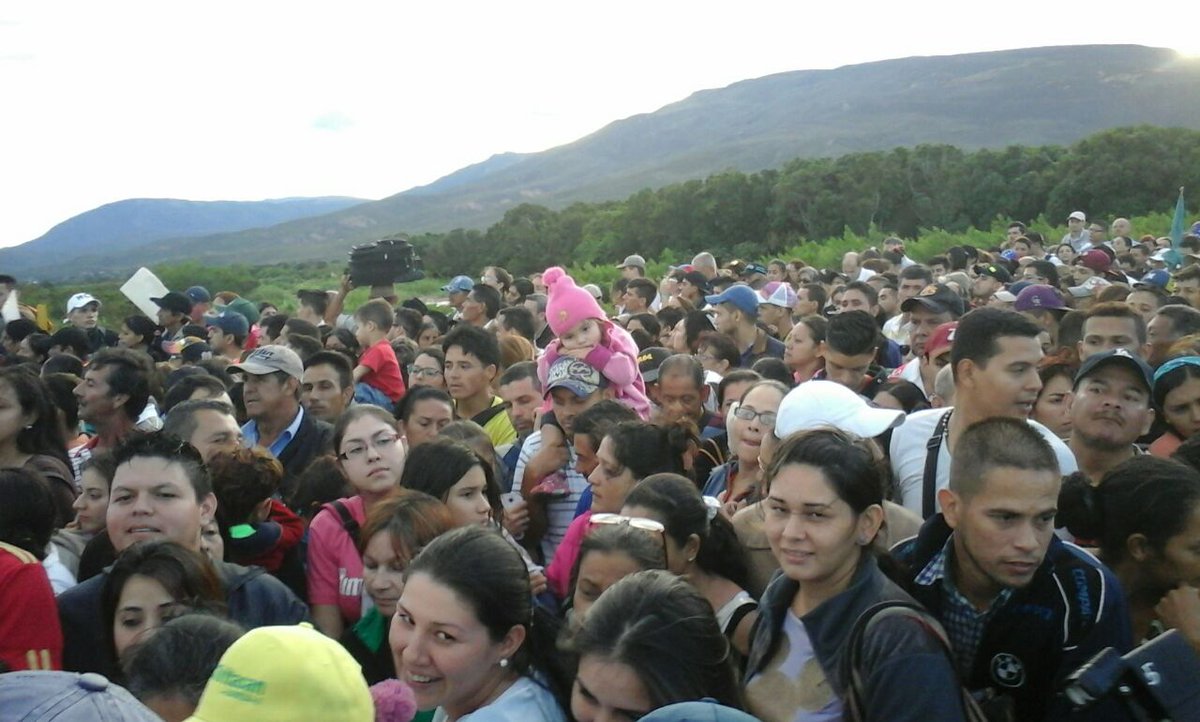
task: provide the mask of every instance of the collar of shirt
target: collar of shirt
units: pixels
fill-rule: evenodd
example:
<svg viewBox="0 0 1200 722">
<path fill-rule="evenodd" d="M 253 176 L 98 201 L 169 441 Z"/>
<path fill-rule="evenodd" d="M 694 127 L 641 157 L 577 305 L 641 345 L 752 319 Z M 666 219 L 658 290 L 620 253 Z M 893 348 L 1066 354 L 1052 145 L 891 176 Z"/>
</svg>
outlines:
<svg viewBox="0 0 1200 722">
<path fill-rule="evenodd" d="M 301 406 L 293 420 L 267 449 L 277 458 L 295 436 L 303 420 L 304 410 Z M 259 444 L 259 434 L 256 420 L 252 419 L 242 427 L 243 435 L 247 443 L 252 446 Z"/>
<path fill-rule="evenodd" d="M 924 586 L 931 586 L 940 580 L 946 593 L 954 604 L 974 609 L 974 605 L 958 590 L 947 571 L 947 565 L 952 562 L 954 534 L 951 534 L 941 550 L 934 555 L 914 580 L 917 584 Z M 980 612 L 976 611 L 976 615 L 988 615 L 1008 601 L 1014 590 L 1010 588 L 1004 588 L 990 603 L 986 611 Z"/>
</svg>

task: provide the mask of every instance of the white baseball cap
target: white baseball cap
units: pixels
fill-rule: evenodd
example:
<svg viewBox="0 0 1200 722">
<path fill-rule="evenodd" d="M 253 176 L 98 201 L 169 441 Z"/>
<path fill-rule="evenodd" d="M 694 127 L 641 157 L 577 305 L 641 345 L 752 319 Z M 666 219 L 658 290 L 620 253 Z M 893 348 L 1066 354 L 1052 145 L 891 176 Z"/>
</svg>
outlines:
<svg viewBox="0 0 1200 722">
<path fill-rule="evenodd" d="M 839 383 L 823 380 L 813 380 L 801 384 L 790 391 L 783 399 L 777 413 L 775 435 L 782 439 L 796 432 L 825 427 L 831 427 L 866 438 L 874 437 L 902 423 L 907 418 L 903 411 L 879 408 L 873 405 L 860 395 Z"/>
<path fill-rule="evenodd" d="M 67 312 L 68 314 L 78 309 L 82 308 L 91 303 L 96 303 L 99 307 L 100 301 L 88 293 L 80 293 L 73 294 L 68 300 L 67 305 Z"/>
</svg>

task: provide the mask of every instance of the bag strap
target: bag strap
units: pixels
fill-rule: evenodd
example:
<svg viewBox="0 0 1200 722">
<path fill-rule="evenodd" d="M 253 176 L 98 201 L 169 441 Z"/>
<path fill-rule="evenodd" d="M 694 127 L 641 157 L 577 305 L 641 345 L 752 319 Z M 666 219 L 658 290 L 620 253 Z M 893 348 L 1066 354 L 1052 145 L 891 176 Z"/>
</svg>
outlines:
<svg viewBox="0 0 1200 722">
<path fill-rule="evenodd" d="M 360 525 L 353 516 L 348 507 L 339 500 L 333 500 L 329 505 L 339 517 L 342 523 L 343 528 L 348 534 L 354 543 L 357 545 L 359 541 L 359 537 Z"/>
<path fill-rule="evenodd" d="M 501 413 L 506 412 L 507 404 L 496 404 L 480 412 L 471 418 L 471 421 L 483 427 L 494 418 Z"/>
<path fill-rule="evenodd" d="M 941 447 L 946 436 L 949 421 L 954 409 L 950 409 L 939 420 L 926 445 L 927 451 L 923 476 L 922 517 L 927 519 L 933 516 L 936 510 L 937 465 Z"/>
</svg>

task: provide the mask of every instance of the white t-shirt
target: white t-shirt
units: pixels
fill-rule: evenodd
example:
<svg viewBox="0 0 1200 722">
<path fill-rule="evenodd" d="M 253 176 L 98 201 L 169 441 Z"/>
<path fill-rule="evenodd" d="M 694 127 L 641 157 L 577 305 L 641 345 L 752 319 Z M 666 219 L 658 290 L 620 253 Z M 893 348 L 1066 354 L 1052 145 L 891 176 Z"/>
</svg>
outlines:
<svg viewBox="0 0 1200 722">
<path fill-rule="evenodd" d="M 894 430 L 890 444 L 891 466 L 897 489 L 898 497 L 895 501 L 919 515 L 923 515 L 923 501 L 924 471 L 927 454 L 927 444 L 939 421 L 950 409 L 942 408 L 917 412 L 909 415 L 903 424 Z M 1062 474 L 1066 475 L 1078 471 L 1077 463 L 1069 447 L 1047 428 L 1034 420 L 1029 422 L 1050 444 L 1055 453 Z M 948 445 L 944 439 L 939 451 L 936 479 L 936 489 L 948 488 L 951 457 Z M 935 508 L 940 510 L 940 506 L 935 502 Z"/>
</svg>

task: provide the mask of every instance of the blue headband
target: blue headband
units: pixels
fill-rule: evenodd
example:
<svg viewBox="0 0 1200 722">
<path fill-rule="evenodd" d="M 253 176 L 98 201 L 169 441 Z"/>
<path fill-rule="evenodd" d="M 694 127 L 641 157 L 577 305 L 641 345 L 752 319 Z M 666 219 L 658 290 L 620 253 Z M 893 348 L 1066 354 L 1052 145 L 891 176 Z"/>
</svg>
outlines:
<svg viewBox="0 0 1200 722">
<path fill-rule="evenodd" d="M 1160 366 L 1156 371 L 1153 378 L 1155 385 L 1167 374 L 1179 368 L 1186 366 L 1193 366 L 1200 367 L 1200 356 L 1194 356 L 1175 357 Z"/>
</svg>

